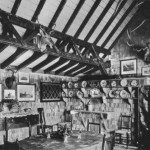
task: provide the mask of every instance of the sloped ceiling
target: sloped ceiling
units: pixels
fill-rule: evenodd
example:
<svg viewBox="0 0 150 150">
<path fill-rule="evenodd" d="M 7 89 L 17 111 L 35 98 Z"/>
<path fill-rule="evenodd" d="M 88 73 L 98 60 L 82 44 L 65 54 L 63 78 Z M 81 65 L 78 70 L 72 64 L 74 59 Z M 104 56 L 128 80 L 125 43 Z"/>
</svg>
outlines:
<svg viewBox="0 0 150 150">
<path fill-rule="evenodd" d="M 73 76 L 90 74 L 99 70 L 101 74 L 106 74 L 106 63 L 104 60 L 110 55 L 110 51 L 132 20 L 138 9 L 139 0 L 0 0 L 0 19 L 1 23 L 0 36 L 0 66 L 3 70 L 9 66 L 14 66 L 18 71 L 26 67 L 31 69 L 34 72 L 41 70 L 45 73 L 61 74 L 69 76 Z M 50 36 L 52 46 L 51 44 L 44 52 L 35 44 L 33 39 L 36 37 L 40 27 L 42 27 Z"/>
</svg>

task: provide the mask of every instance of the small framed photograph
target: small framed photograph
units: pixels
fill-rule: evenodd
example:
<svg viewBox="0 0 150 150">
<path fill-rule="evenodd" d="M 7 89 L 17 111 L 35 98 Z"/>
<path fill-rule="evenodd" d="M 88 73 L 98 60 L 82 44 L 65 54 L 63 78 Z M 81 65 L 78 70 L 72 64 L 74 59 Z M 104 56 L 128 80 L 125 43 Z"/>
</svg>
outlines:
<svg viewBox="0 0 150 150">
<path fill-rule="evenodd" d="M 142 71 L 140 72 L 142 72 L 142 76 L 150 76 L 150 66 L 145 66 L 147 67 L 142 67 Z"/>
<path fill-rule="evenodd" d="M 4 99 L 16 99 L 16 94 L 15 90 L 8 89 L 4 89 Z"/>
<path fill-rule="evenodd" d="M 27 84 L 29 85 L 25 84 L 21 84 L 23 85 L 17 85 L 17 97 L 18 101 L 35 101 L 35 85 L 33 85 Z"/>
<path fill-rule="evenodd" d="M 19 72 L 19 82 L 22 83 L 29 83 L 29 73 L 21 72 Z"/>
<path fill-rule="evenodd" d="M 132 73 L 132 75 L 137 73 L 137 60 L 135 59 L 130 59 L 126 60 L 121 60 L 120 63 L 121 72 L 119 73 L 122 75 L 131 75 Z"/>
</svg>

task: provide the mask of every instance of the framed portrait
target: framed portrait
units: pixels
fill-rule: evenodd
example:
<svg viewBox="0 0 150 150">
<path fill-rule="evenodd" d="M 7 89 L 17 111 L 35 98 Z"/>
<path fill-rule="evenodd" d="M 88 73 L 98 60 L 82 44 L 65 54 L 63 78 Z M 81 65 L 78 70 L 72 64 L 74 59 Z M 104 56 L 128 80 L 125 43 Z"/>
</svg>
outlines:
<svg viewBox="0 0 150 150">
<path fill-rule="evenodd" d="M 16 91 L 11 89 L 4 89 L 4 99 L 16 99 Z"/>
<path fill-rule="evenodd" d="M 132 75 L 137 73 L 137 60 L 135 59 L 129 59 L 127 60 L 121 60 L 120 63 L 120 71 L 121 69 L 120 74 L 123 75 Z"/>
<path fill-rule="evenodd" d="M 29 73 L 21 72 L 19 72 L 19 82 L 22 83 L 29 83 Z"/>
<path fill-rule="evenodd" d="M 41 102 L 48 102 L 61 101 L 61 97 L 62 89 L 61 85 L 58 83 L 41 82 L 40 85 L 40 92 Z"/>
<path fill-rule="evenodd" d="M 145 66 L 147 67 L 142 67 L 141 74 L 142 72 L 142 76 L 150 76 L 150 66 Z"/>
<path fill-rule="evenodd" d="M 23 85 L 17 85 L 17 95 L 18 101 L 35 101 L 35 85 L 25 84 L 21 84 Z"/>
</svg>

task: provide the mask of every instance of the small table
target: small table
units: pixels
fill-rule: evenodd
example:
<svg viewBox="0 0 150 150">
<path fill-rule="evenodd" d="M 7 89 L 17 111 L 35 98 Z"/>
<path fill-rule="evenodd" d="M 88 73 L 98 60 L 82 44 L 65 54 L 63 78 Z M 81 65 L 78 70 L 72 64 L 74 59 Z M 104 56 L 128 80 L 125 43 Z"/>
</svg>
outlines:
<svg viewBox="0 0 150 150">
<path fill-rule="evenodd" d="M 20 148 L 23 150 L 100 150 L 102 146 L 103 135 L 100 135 L 85 131 L 81 133 L 81 139 L 78 139 L 78 137 L 79 131 L 75 131 L 68 137 L 68 141 L 66 144 L 64 141 L 55 139 L 49 139 L 42 137 L 37 136 L 31 137 L 28 139 L 23 140 L 19 142 Z"/>
</svg>

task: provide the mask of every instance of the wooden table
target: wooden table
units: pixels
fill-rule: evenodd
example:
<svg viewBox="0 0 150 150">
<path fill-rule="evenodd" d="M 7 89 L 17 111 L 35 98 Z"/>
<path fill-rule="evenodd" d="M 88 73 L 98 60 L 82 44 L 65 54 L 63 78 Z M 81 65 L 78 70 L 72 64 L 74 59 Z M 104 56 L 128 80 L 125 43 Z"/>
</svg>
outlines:
<svg viewBox="0 0 150 150">
<path fill-rule="evenodd" d="M 68 138 L 68 142 L 66 144 L 63 140 L 49 139 L 45 138 L 36 136 L 32 137 L 31 137 L 28 139 L 23 140 L 19 142 L 20 146 L 21 149 L 24 150 L 101 150 L 103 136 L 101 135 L 95 134 L 90 132 L 86 132 L 86 131 L 81 133 L 81 139 L 78 138 L 78 131 L 74 131 Z"/>
</svg>

